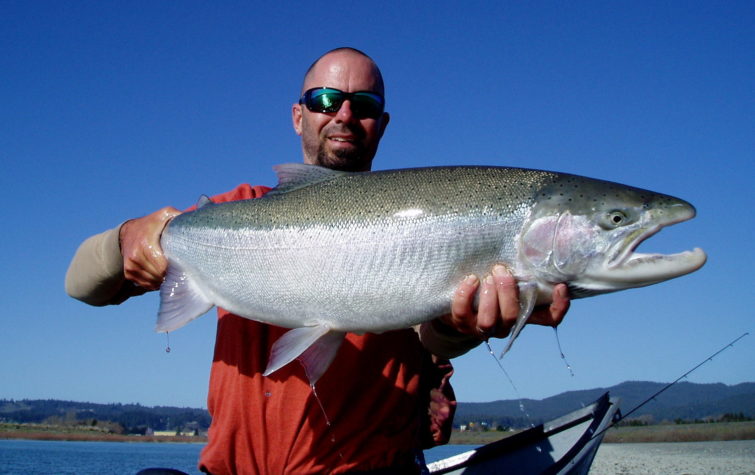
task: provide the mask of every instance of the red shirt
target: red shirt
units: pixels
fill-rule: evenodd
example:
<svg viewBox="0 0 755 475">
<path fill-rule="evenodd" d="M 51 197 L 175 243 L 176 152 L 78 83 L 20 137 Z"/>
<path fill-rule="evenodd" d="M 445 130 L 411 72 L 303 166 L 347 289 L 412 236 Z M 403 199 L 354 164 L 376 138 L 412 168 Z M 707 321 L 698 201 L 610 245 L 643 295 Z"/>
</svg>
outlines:
<svg viewBox="0 0 755 475">
<path fill-rule="evenodd" d="M 430 389 L 445 383 L 450 374 L 450 366 L 439 373 L 413 330 L 409 329 L 359 336 L 349 332 L 334 361 L 316 385 L 316 398 L 297 360 L 267 377 L 262 376 L 272 344 L 288 330 L 242 318 L 218 308 L 219 316 L 214 357 L 210 377 L 208 406 L 212 419 L 207 446 L 203 449 L 199 463 L 200 469 L 216 475 L 230 473 L 338 473 L 387 467 L 412 467 L 415 453 L 427 438 Z M 235 189 L 213 198 L 214 203 L 261 197 L 270 189 L 266 187 L 241 185 Z M 438 377 L 431 383 L 419 376 L 423 372 Z"/>
</svg>

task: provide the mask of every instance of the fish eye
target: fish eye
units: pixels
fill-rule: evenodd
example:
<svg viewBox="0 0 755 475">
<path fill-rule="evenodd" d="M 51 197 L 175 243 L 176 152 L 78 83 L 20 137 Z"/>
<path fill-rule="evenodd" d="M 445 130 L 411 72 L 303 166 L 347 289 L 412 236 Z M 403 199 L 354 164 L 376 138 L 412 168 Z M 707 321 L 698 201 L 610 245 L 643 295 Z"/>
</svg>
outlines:
<svg viewBox="0 0 755 475">
<path fill-rule="evenodd" d="M 601 223 L 605 229 L 611 229 L 627 224 L 628 219 L 627 215 L 623 212 L 619 210 L 615 210 L 606 214 L 603 219 Z"/>
</svg>

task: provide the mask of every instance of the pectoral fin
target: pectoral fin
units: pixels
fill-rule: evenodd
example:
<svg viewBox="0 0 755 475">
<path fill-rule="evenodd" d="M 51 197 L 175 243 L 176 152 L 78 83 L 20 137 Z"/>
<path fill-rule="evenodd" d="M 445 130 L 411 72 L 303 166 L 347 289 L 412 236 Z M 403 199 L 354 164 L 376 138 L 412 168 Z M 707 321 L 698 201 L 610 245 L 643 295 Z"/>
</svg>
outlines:
<svg viewBox="0 0 755 475">
<path fill-rule="evenodd" d="M 516 322 L 511 332 L 506 345 L 500 356 L 501 359 L 510 349 L 527 322 L 534 308 L 537 297 L 537 284 L 533 282 L 518 281 L 519 295 L 519 301 L 520 307 Z"/>
<path fill-rule="evenodd" d="M 287 332 L 274 343 L 264 375 L 268 376 L 297 358 L 303 366 L 309 382 L 313 385 L 327 369 L 333 360 L 345 336 L 343 332 L 332 331 L 326 326 L 321 325 L 317 326 L 296 328 Z"/>
</svg>

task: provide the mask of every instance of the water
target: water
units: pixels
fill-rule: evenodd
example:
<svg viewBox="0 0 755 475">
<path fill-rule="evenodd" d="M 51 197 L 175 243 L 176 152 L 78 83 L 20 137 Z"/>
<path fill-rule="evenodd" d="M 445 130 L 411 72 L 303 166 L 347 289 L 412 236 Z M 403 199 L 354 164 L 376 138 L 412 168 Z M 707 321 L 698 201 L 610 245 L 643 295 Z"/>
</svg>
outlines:
<svg viewBox="0 0 755 475">
<path fill-rule="evenodd" d="M 123 442 L 78 442 L 22 440 L 0 440 L 0 474 L 7 475 L 77 474 L 134 474 L 142 469 L 150 467 L 168 467 L 178 469 L 190 474 L 202 474 L 197 469 L 197 461 L 204 444 L 175 443 Z"/>
<path fill-rule="evenodd" d="M 97 474 L 133 474 L 146 467 L 168 467 L 178 469 L 193 475 L 201 474 L 196 467 L 199 454 L 205 444 L 118 442 L 87 442 L 0 440 L 0 475 Z M 642 444 L 603 444 L 599 450 L 591 471 L 600 475 L 633 473 L 654 474 L 679 473 L 734 474 L 755 474 L 755 441 L 732 441 L 726 442 L 666 443 Z M 471 445 L 448 445 L 434 448 L 424 452 L 428 463 L 475 448 Z"/>
<path fill-rule="evenodd" d="M 167 467 L 177 469 L 193 475 L 202 473 L 197 470 L 197 462 L 204 444 L 195 443 L 113 442 L 79 442 L 23 440 L 0 440 L 0 475 L 41 475 L 54 474 L 58 475 L 117 474 L 134 474 L 142 469 L 150 467 Z M 424 452 L 428 463 L 469 450 L 476 446 L 460 445 L 445 445 Z"/>
</svg>

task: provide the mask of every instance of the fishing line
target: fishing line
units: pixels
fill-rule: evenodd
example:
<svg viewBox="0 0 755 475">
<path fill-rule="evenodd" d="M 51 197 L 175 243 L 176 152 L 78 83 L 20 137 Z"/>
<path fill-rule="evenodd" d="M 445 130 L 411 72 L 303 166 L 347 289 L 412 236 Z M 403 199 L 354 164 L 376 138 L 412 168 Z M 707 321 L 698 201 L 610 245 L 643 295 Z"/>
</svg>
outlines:
<svg viewBox="0 0 755 475">
<path fill-rule="evenodd" d="M 615 425 L 635 412 L 640 408 L 677 383 L 706 363 L 713 360 L 719 354 L 731 347 L 741 339 L 749 335 L 749 332 L 745 332 L 737 338 L 733 340 L 720 349 L 686 372 L 672 382 L 668 384 L 628 412 L 615 419 L 603 430 L 593 435 L 591 439 L 593 439 L 599 436 Z"/>
<path fill-rule="evenodd" d="M 513 389 L 518 400 L 520 410 L 525 416 L 529 420 L 531 419 L 529 414 L 526 409 L 523 403 L 523 400 L 517 388 L 512 379 L 508 373 L 503 366 L 500 359 L 496 356 L 494 351 L 488 341 L 489 340 L 484 340 L 485 345 L 487 346 L 488 352 L 494 360 L 507 379 Z"/>
<path fill-rule="evenodd" d="M 330 441 L 337 452 L 341 460 L 344 460 L 344 456 L 338 445 L 335 435 L 335 429 L 325 409 L 324 405 L 317 392 L 316 387 L 314 382 L 310 382 L 311 393 L 317 402 L 325 421 L 326 427 L 330 435 Z M 301 364 L 308 379 L 310 379 L 306 366 L 297 357 L 297 359 Z"/>
<path fill-rule="evenodd" d="M 571 365 L 567 360 L 561 346 L 557 327 L 553 327 L 554 332 L 557 345 L 559 353 L 561 358 L 565 364 L 571 376 L 574 377 L 575 375 Z"/>
<path fill-rule="evenodd" d="M 166 337 L 166 346 L 165 351 L 166 353 L 170 353 L 171 351 L 169 337 L 169 332 L 165 331 Z"/>
<path fill-rule="evenodd" d="M 530 420 L 530 416 L 525 407 L 520 393 L 519 392 L 517 387 L 510 376 L 501 363 L 501 359 L 495 356 L 495 353 L 488 340 L 483 340 L 489 353 L 505 376 L 514 391 L 517 398 L 520 410 L 528 420 Z M 575 377 L 572 367 L 566 358 L 561 346 L 557 328 L 553 326 L 557 345 L 560 355 L 572 377 Z"/>
</svg>

